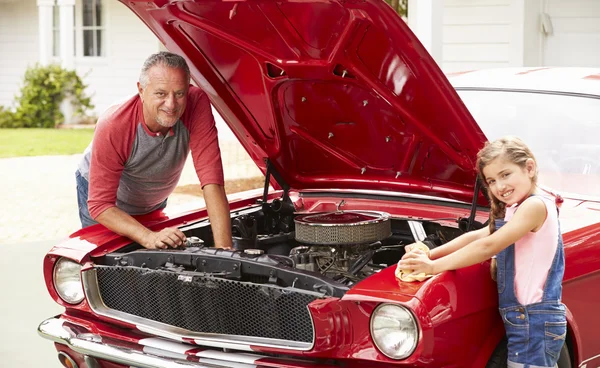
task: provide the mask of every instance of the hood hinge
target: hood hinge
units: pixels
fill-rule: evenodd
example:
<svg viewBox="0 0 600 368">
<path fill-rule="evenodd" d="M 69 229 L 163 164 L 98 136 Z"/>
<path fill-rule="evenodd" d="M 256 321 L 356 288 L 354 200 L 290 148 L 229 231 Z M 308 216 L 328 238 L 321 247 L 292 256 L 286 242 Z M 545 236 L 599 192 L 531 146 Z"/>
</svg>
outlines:
<svg viewBox="0 0 600 368">
<path fill-rule="evenodd" d="M 468 219 L 466 232 L 471 231 L 475 222 L 474 220 L 476 215 L 477 209 L 477 202 L 479 194 L 481 190 L 481 181 L 477 176 L 474 188 L 474 192 L 471 206 L 470 210 L 470 214 Z"/>
</svg>

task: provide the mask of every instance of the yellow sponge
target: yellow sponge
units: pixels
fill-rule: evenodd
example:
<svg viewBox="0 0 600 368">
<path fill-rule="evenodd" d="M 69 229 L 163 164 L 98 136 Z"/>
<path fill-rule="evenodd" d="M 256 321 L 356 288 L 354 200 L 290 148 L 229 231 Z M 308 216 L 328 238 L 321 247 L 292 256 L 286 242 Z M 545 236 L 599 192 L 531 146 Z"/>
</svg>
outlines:
<svg viewBox="0 0 600 368">
<path fill-rule="evenodd" d="M 397 265 L 397 268 L 395 274 L 398 279 L 404 282 L 422 281 L 434 275 L 428 275 L 424 273 L 414 274 L 410 274 L 414 271 L 410 269 L 404 270 L 400 269 Z M 429 254 L 429 248 L 423 243 L 419 241 L 415 243 L 414 247 L 411 250 L 411 252 L 418 249 L 428 254 Z"/>
</svg>

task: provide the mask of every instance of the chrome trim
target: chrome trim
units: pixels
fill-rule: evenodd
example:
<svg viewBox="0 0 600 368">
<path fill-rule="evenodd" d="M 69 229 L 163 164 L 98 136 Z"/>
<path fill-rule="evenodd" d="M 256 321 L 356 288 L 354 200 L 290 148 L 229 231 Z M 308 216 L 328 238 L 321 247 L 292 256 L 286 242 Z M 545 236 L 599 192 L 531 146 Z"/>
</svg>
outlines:
<svg viewBox="0 0 600 368">
<path fill-rule="evenodd" d="M 540 94 L 549 95 L 555 95 L 575 97 L 595 99 L 600 99 L 600 95 L 596 94 L 589 93 L 583 92 L 563 91 L 555 90 L 529 89 L 525 88 L 501 87 L 472 87 L 463 86 L 459 87 L 455 87 L 455 91 L 486 92 L 495 92 L 518 93 Z"/>
<path fill-rule="evenodd" d="M 579 367 L 584 368 L 587 366 L 587 363 L 595 359 L 600 358 L 600 354 L 597 355 L 582 361 Z"/>
<path fill-rule="evenodd" d="M 294 219 L 294 222 L 299 223 L 304 226 L 319 227 L 345 227 L 360 226 L 374 224 L 378 224 L 389 220 L 391 217 L 389 213 L 378 211 L 356 210 L 350 210 L 348 211 L 343 211 L 329 212 L 306 214 L 301 214 Z M 358 221 L 354 223 L 324 223 L 310 222 L 304 221 L 307 219 L 324 216 L 332 214 L 343 214 L 348 213 L 350 214 L 354 213 L 371 216 L 375 218 L 368 220 Z"/>
<path fill-rule="evenodd" d="M 251 345 L 264 347 L 303 351 L 311 350 L 314 344 L 315 332 L 314 322 L 311 314 L 310 317 L 313 333 L 313 342 L 310 343 L 251 336 L 227 335 L 194 332 L 185 329 L 146 319 L 141 317 L 118 311 L 108 308 L 104 303 L 100 295 L 96 270 L 90 269 L 81 273 L 85 296 L 92 311 L 96 314 L 127 323 L 136 325 L 139 330 L 150 334 L 178 341 L 184 341 L 184 339 L 191 339 L 196 340 L 196 344 L 215 347 L 221 347 L 225 346 L 232 349 L 249 351 L 253 351 L 250 347 Z"/>
<path fill-rule="evenodd" d="M 360 189 L 345 189 L 325 188 L 320 189 L 298 189 L 299 194 L 306 193 L 325 193 L 329 192 L 333 193 L 352 194 L 363 194 L 378 195 L 390 197 L 397 197 L 401 198 L 404 197 L 414 199 L 432 200 L 442 202 L 454 203 L 461 204 L 465 204 L 469 205 L 470 203 L 465 202 L 448 198 L 438 197 L 427 195 L 418 194 L 402 192 L 394 192 L 378 190 Z"/>
<path fill-rule="evenodd" d="M 51 318 L 42 322 L 38 328 L 38 334 L 42 337 L 57 343 L 67 346 L 74 351 L 83 355 L 92 357 L 120 364 L 142 368 L 224 368 L 231 367 L 232 362 L 220 360 L 211 360 L 210 364 L 186 361 L 182 355 L 181 359 L 175 358 L 172 353 L 158 349 L 147 349 L 140 351 L 119 346 L 102 341 L 102 336 L 94 334 L 77 334 L 63 326 L 63 320 L 56 318 Z M 236 363 L 236 366 L 252 367 L 256 365 L 248 364 Z M 148 353 L 152 350 L 152 354 Z"/>
<path fill-rule="evenodd" d="M 409 357 L 413 354 L 417 347 L 419 342 L 420 327 L 418 323 L 416 318 L 410 309 L 402 305 L 390 303 L 382 303 L 375 308 L 372 313 L 370 317 L 369 326 L 370 335 L 373 342 L 379 352 L 385 356 L 391 359 L 396 360 L 401 360 L 405 359 Z M 389 356 L 388 354 L 383 351 L 374 337 L 373 327 L 374 319 L 378 310 L 386 306 L 390 306 L 399 308 L 403 309 L 410 315 L 416 336 L 415 337 L 415 341 L 410 351 L 407 355 L 397 358 Z"/>
<path fill-rule="evenodd" d="M 331 212 L 298 215 L 294 220 L 295 226 L 295 240 L 300 243 L 304 244 L 340 246 L 347 245 L 366 244 L 384 240 L 392 234 L 391 229 L 390 214 L 378 211 L 354 210 Z M 344 216 L 362 215 L 369 219 L 343 219 Z"/>
<path fill-rule="evenodd" d="M 84 355 L 84 361 L 87 366 L 87 368 L 102 368 L 96 359 L 97 358 L 88 355 Z"/>
<path fill-rule="evenodd" d="M 408 220 L 407 222 L 408 222 L 410 229 L 414 239 L 417 241 L 423 241 L 426 237 L 427 235 L 423 226 L 421 222 L 412 220 Z"/>
</svg>

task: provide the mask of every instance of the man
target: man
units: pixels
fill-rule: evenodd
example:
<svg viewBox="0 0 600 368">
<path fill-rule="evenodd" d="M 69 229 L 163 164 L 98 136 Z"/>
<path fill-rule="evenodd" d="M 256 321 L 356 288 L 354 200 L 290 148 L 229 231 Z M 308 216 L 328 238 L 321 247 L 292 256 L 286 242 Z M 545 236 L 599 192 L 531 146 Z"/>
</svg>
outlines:
<svg viewBox="0 0 600 368">
<path fill-rule="evenodd" d="M 229 208 L 224 189 L 223 171 L 215 124 L 208 98 L 202 90 L 190 85 L 190 72 L 186 62 L 181 56 L 166 51 L 151 55 L 145 62 L 137 84 L 139 93 L 123 103 L 110 108 L 99 117 L 92 142 L 87 149 L 76 173 L 80 219 L 84 228 L 98 222 L 119 234 L 127 237 L 150 249 L 161 249 L 181 246 L 185 241 L 185 235 L 178 228 L 167 228 L 154 233 L 131 216 L 145 214 L 165 207 L 167 198 L 176 187 L 190 149 L 198 177 L 201 183 L 216 247 L 231 248 L 232 244 Z"/>
</svg>

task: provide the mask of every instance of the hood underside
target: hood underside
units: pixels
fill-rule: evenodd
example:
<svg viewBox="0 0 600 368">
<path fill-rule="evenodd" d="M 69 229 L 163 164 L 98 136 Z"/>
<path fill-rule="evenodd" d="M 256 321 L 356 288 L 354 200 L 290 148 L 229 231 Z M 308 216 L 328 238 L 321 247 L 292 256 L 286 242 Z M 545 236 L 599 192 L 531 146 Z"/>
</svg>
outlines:
<svg viewBox="0 0 600 368">
<path fill-rule="evenodd" d="M 291 188 L 338 188 L 392 190 L 441 196 L 462 200 L 471 200 L 475 178 L 475 154 L 485 141 L 485 137 L 435 63 L 398 15 L 384 1 L 204 1 L 124 1 L 154 32 L 168 49 L 182 55 L 188 60 L 193 78 L 208 94 L 213 104 L 263 172 L 267 158 Z"/>
</svg>

